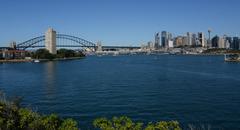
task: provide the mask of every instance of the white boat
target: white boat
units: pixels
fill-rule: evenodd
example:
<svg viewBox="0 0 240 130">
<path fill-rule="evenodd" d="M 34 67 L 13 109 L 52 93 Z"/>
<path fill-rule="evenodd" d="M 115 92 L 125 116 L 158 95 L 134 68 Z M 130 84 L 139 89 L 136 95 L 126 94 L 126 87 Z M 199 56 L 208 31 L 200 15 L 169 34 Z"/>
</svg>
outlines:
<svg viewBox="0 0 240 130">
<path fill-rule="evenodd" d="M 39 60 L 34 60 L 33 62 L 37 63 L 41 62 Z"/>
</svg>

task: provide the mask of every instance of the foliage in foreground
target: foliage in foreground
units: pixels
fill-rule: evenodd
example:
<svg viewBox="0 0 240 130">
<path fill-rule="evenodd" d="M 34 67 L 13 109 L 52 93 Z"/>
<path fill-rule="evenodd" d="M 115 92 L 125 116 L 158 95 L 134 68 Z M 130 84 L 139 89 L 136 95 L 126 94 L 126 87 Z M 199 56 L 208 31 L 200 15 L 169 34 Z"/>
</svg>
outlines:
<svg viewBox="0 0 240 130">
<path fill-rule="evenodd" d="M 6 101 L 1 95 L 0 104 L 0 130 L 78 130 L 77 126 L 77 122 L 71 119 L 65 119 L 65 120 L 60 118 L 56 115 L 55 114 L 47 115 L 41 115 L 29 109 L 25 108 L 20 108 L 19 103 L 18 101 Z"/>
<path fill-rule="evenodd" d="M 131 120 L 130 118 L 124 116 L 122 117 L 113 117 L 113 119 L 111 120 L 106 119 L 108 118 L 99 118 L 94 121 L 93 124 L 95 128 L 98 128 L 102 130 L 181 130 L 179 123 L 176 121 L 162 121 L 155 123 L 147 123 L 149 124 L 144 127 L 144 124 L 139 122 L 136 123 Z"/>
</svg>

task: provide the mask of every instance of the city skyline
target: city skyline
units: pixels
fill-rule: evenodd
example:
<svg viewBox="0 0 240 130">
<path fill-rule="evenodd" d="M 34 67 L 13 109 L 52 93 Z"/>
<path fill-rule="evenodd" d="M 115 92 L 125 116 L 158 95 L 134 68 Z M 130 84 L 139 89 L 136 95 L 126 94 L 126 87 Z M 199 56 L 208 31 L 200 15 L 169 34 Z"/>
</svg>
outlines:
<svg viewBox="0 0 240 130">
<path fill-rule="evenodd" d="M 237 6 L 240 2 L 236 0 L 230 2 L 226 0 L 220 1 L 213 0 L 211 1 L 204 0 L 198 3 L 196 1 L 184 0 L 180 2 L 176 0 L 164 1 L 158 1 L 154 0 L 148 1 L 138 1 L 134 0 L 128 1 L 116 1 L 104 0 L 100 2 L 95 0 L 85 1 L 74 1 L 69 2 L 64 0 L 58 2 L 54 0 L 50 2 L 42 1 L 35 1 L 25 0 L 21 1 L 4 1 L 0 6 L 0 14 L 1 18 L 0 25 L 1 31 L 0 46 L 7 46 L 12 41 L 22 42 L 28 39 L 41 34 L 49 27 L 52 27 L 56 29 L 60 32 L 79 36 L 94 42 L 101 41 L 105 45 L 139 45 L 142 43 L 146 43 L 151 40 L 154 41 L 154 33 L 164 31 L 172 32 L 174 36 L 183 35 L 187 32 L 191 32 L 195 33 L 200 32 L 205 32 L 205 38 L 209 27 L 213 29 L 212 37 L 216 35 L 221 36 L 225 34 L 232 36 L 239 36 L 240 30 L 238 27 L 238 23 L 240 23 L 240 18 L 238 14 L 240 10 Z"/>
</svg>

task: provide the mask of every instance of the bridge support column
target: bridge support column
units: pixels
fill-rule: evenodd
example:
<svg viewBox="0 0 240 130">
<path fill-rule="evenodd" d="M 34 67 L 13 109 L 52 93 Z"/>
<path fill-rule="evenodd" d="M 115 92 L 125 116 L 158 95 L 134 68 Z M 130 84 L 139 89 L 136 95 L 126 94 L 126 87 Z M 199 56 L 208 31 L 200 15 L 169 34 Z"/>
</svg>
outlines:
<svg viewBox="0 0 240 130">
<path fill-rule="evenodd" d="M 95 51 L 101 52 L 102 50 L 102 45 L 100 41 L 98 42 L 97 43 L 97 50 Z"/>
<path fill-rule="evenodd" d="M 56 48 L 56 31 L 55 31 L 51 28 L 50 28 L 46 31 L 45 36 L 45 46 L 48 51 L 52 54 L 56 54 L 57 53 Z"/>
</svg>

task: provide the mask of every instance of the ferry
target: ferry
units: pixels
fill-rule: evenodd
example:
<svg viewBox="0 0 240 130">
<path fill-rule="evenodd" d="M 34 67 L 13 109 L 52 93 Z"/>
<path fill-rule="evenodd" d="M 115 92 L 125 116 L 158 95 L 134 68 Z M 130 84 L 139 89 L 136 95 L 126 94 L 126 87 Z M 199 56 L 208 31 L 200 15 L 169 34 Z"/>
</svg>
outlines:
<svg viewBox="0 0 240 130">
<path fill-rule="evenodd" d="M 224 56 L 224 60 L 227 62 L 240 62 L 240 54 L 225 54 Z"/>
</svg>

